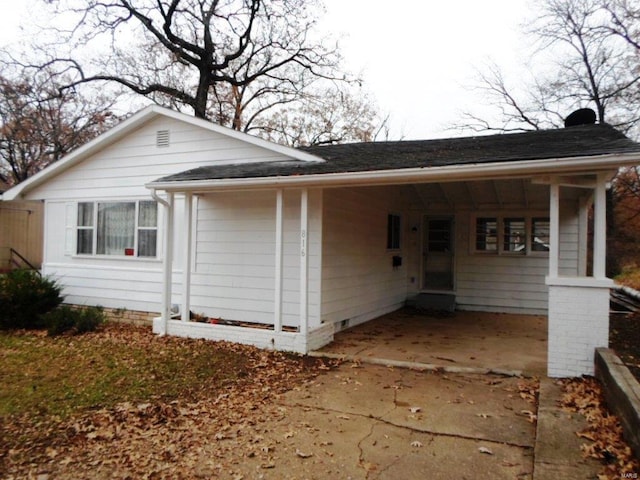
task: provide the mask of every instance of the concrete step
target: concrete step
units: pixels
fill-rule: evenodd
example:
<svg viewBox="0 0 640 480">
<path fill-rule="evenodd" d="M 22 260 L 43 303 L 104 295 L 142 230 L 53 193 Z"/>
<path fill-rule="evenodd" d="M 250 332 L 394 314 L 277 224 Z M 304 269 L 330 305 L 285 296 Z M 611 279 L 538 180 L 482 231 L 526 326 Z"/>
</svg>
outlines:
<svg viewBox="0 0 640 480">
<path fill-rule="evenodd" d="M 422 293 L 408 299 L 406 303 L 406 306 L 413 308 L 424 310 L 444 311 L 451 312 L 455 311 L 455 295 L 447 293 Z"/>
</svg>

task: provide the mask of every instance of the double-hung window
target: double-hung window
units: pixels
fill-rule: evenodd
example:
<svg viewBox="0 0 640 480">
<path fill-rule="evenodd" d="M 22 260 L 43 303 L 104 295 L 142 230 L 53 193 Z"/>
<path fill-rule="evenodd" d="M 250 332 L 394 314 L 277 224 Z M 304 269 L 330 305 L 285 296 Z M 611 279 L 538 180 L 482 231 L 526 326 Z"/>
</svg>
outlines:
<svg viewBox="0 0 640 480">
<path fill-rule="evenodd" d="M 157 203 L 153 201 L 139 201 L 135 202 L 82 202 L 78 203 L 76 246 L 76 254 L 86 255 L 129 256 L 146 257 L 156 257 L 157 247 L 157 229 L 158 222 Z"/>
</svg>

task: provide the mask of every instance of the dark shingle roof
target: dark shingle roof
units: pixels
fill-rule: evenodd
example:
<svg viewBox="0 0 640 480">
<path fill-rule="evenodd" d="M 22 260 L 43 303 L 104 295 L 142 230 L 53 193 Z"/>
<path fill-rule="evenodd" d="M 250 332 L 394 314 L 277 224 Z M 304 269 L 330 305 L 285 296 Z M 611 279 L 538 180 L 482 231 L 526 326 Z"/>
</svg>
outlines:
<svg viewBox="0 0 640 480">
<path fill-rule="evenodd" d="M 523 133 L 416 141 L 368 142 L 336 145 L 304 147 L 299 150 L 323 158 L 326 162 L 307 162 L 299 160 L 251 163 L 202 167 L 162 178 L 156 182 L 189 181 L 234 178 L 250 178 L 369 171 L 486 163 L 574 157 L 640 152 L 640 145 L 608 125 L 584 125 L 564 129 L 535 131 Z"/>
</svg>

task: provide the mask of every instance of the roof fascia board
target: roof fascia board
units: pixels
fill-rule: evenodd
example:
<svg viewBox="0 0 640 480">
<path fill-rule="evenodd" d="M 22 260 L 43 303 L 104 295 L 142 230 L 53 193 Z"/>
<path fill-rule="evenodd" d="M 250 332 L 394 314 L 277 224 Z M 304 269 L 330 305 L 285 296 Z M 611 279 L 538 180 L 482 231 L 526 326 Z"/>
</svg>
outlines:
<svg viewBox="0 0 640 480">
<path fill-rule="evenodd" d="M 239 188 L 258 188 L 278 186 L 321 186 L 376 185 L 410 183 L 422 181 L 448 181 L 498 179 L 507 177 L 575 173 L 608 170 L 622 166 L 640 164 L 640 153 L 612 154 L 584 157 L 554 158 L 550 159 L 442 166 L 438 167 L 424 167 L 390 170 L 383 170 L 286 176 L 202 180 L 166 182 L 151 182 L 145 186 L 150 189 L 178 192 L 215 190 Z"/>
<path fill-rule="evenodd" d="M 151 105 L 144 108 L 69 154 L 62 159 L 50 165 L 31 177 L 5 192 L 2 196 L 2 200 L 14 200 L 23 196 L 29 191 L 84 160 L 93 154 L 106 147 L 153 119 L 163 116 L 170 118 L 218 133 L 301 161 L 312 162 L 325 162 L 322 158 L 288 147 L 277 144 L 237 131 L 215 124 L 211 122 L 155 105 Z"/>
</svg>

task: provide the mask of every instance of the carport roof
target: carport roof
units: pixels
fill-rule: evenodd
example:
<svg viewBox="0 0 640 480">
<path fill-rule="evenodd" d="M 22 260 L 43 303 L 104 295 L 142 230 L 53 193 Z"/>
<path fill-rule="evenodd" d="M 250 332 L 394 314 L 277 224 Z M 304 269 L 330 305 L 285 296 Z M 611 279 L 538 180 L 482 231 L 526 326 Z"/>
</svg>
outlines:
<svg viewBox="0 0 640 480">
<path fill-rule="evenodd" d="M 534 131 L 521 133 L 414 141 L 367 142 L 335 145 L 304 147 L 299 150 L 317 157 L 318 161 L 295 160 L 232 164 L 201 167 L 161 178 L 149 185 L 169 183 L 229 179 L 275 177 L 392 170 L 506 162 L 584 157 L 613 154 L 640 153 L 640 145 L 608 125 L 594 124 L 560 129 Z"/>
</svg>

